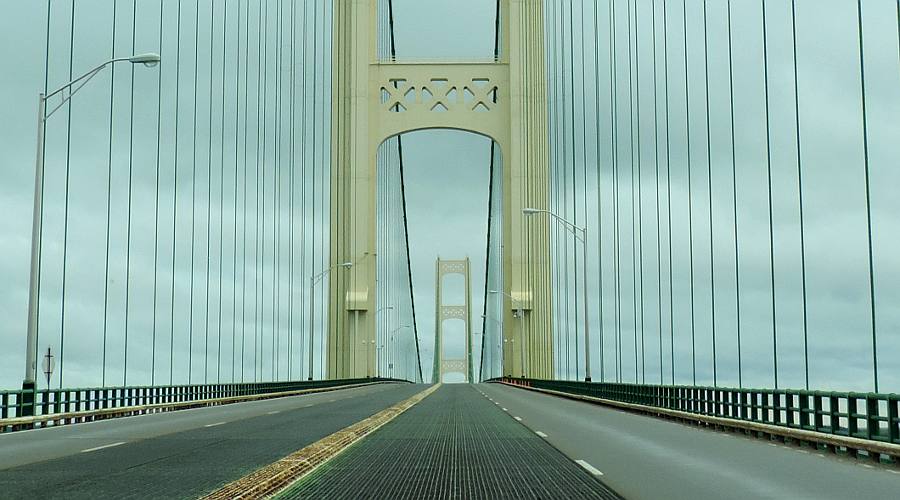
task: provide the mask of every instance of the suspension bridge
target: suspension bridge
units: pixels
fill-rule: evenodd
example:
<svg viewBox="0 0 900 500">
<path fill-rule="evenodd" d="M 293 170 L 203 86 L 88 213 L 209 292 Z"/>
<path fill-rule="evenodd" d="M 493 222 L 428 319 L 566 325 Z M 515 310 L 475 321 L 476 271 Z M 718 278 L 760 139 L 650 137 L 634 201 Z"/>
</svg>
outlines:
<svg viewBox="0 0 900 500">
<path fill-rule="evenodd" d="M 32 48 L 3 50 L 12 83 L 4 84 L 2 185 L 5 324 L 0 342 L 0 497 L 559 498 L 891 498 L 900 490 L 900 260 L 894 250 L 900 229 L 900 139 L 900 2 L 893 0 L 489 0 L 443 3 L 403 0 L 205 0 L 105 1 L 51 0 L 7 7 L 3 30 Z M 411 202 L 410 172 L 424 168 L 408 148 L 434 129 L 474 135 L 483 141 L 484 234 L 461 232 L 439 215 L 423 229 L 410 221 L 438 212 Z M 426 255 L 429 273 L 416 272 L 422 240 L 476 243 L 482 255 Z M 429 56 L 440 26 L 456 22 L 466 30 L 446 38 L 454 45 L 479 47 L 450 58 Z M 449 159 L 460 179 L 470 166 Z"/>
</svg>

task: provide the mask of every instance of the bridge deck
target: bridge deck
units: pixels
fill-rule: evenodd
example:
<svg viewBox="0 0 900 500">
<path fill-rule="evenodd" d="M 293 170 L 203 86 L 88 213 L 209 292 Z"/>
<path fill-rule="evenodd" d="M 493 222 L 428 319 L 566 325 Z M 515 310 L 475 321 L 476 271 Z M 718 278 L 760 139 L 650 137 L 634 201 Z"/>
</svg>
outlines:
<svg viewBox="0 0 900 500">
<path fill-rule="evenodd" d="M 421 386 L 389 384 L 315 394 L 168 413 L 154 414 L 0 435 L 0 498 L 188 498 L 202 495 L 398 402 L 422 390 Z"/>
<path fill-rule="evenodd" d="M 619 497 L 594 477 L 492 403 L 472 385 L 444 385 L 436 392 L 385 426 L 321 467 L 282 494 L 282 498 L 597 498 L 614 499 Z"/>
</svg>

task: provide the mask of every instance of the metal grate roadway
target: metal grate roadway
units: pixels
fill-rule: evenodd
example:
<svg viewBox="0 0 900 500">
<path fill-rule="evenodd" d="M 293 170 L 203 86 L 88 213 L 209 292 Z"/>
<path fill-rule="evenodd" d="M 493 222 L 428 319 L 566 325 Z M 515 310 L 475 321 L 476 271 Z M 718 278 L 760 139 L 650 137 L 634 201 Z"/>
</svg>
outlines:
<svg viewBox="0 0 900 500">
<path fill-rule="evenodd" d="M 444 385 L 412 408 L 280 494 L 280 498 L 543 498 L 585 498 L 616 499 L 620 497 L 593 476 L 486 399 L 472 385 Z"/>
</svg>

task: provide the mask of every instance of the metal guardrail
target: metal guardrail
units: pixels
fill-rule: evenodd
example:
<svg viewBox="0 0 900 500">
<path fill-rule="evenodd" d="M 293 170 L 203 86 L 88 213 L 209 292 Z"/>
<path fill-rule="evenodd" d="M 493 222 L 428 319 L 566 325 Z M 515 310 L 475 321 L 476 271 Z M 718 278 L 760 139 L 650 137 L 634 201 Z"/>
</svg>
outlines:
<svg viewBox="0 0 900 500">
<path fill-rule="evenodd" d="M 232 399 L 252 396 L 331 388 L 381 382 L 407 382 L 402 380 L 386 378 L 359 378 L 353 379 L 221 384 L 211 384 L 85 388 L 41 390 L 30 393 L 24 390 L 0 391 L 0 421 L 25 418 L 100 412 L 111 413 L 106 410 L 152 407 L 161 405 Z M 57 424 L 57 420 L 36 418 L 32 427 L 44 427 Z M 0 425 L 0 432 L 12 430 L 10 425 Z M 32 393 L 34 404 L 29 403 Z"/>
<path fill-rule="evenodd" d="M 508 378 L 496 378 L 489 380 L 563 393 L 688 414 L 762 425 L 789 430 L 804 431 L 891 445 L 900 445 L 900 395 L 890 394 L 793 390 L 719 388 L 711 387 L 599 383 Z"/>
</svg>

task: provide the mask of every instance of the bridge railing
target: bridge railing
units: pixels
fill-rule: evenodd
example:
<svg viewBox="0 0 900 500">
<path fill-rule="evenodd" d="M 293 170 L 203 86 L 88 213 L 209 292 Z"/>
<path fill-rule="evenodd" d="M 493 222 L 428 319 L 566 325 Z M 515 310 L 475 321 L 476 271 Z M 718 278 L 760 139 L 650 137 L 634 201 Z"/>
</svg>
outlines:
<svg viewBox="0 0 900 500">
<path fill-rule="evenodd" d="M 110 409 L 230 398 L 335 387 L 373 382 L 400 381 L 386 378 L 360 378 L 354 379 L 213 384 L 76 388 L 41 390 L 34 392 L 33 405 L 28 402 L 27 392 L 22 390 L 0 391 L 0 419 L 104 410 Z"/>
<path fill-rule="evenodd" d="M 900 395 L 894 394 L 764 389 L 742 389 L 715 387 L 654 385 L 502 378 L 492 380 L 537 388 L 643 406 L 677 411 L 706 416 L 730 419 L 893 444 L 900 444 Z"/>
</svg>

